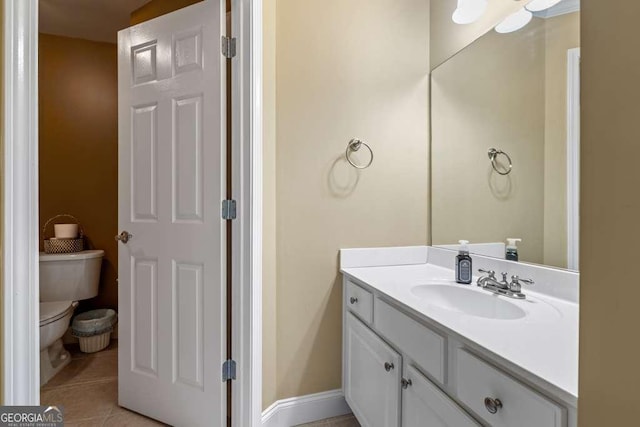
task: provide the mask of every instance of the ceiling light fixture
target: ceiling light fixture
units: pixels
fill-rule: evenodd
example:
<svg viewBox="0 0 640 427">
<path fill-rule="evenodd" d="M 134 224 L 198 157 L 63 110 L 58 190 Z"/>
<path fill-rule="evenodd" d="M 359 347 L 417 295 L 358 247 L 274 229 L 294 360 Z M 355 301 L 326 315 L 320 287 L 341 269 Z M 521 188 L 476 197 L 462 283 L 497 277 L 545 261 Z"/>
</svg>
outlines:
<svg viewBox="0 0 640 427">
<path fill-rule="evenodd" d="M 495 27 L 495 31 L 499 33 L 508 33 L 516 31 L 522 28 L 528 24 L 531 20 L 533 16 L 532 12 L 524 8 L 508 16 L 500 23 Z"/>
<path fill-rule="evenodd" d="M 545 10 L 554 6 L 562 0 L 533 0 L 525 6 L 527 10 L 533 12 L 537 12 Z"/>
<path fill-rule="evenodd" d="M 484 13 L 487 7 L 488 0 L 457 0 L 457 7 L 452 16 L 452 20 L 457 24 L 470 24 L 478 20 Z"/>
</svg>

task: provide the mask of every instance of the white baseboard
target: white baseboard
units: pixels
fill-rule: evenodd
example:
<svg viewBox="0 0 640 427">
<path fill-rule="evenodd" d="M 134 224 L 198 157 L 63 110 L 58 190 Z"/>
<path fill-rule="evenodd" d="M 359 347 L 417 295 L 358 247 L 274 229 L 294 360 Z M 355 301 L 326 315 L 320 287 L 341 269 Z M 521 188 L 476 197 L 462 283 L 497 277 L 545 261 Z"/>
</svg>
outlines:
<svg viewBox="0 0 640 427">
<path fill-rule="evenodd" d="M 268 408 L 262 414 L 262 427 L 290 427 L 302 424 L 339 416 L 351 413 L 351 411 L 345 400 L 342 390 L 333 390 L 325 392 L 303 396 L 290 398 L 277 401 Z"/>
</svg>

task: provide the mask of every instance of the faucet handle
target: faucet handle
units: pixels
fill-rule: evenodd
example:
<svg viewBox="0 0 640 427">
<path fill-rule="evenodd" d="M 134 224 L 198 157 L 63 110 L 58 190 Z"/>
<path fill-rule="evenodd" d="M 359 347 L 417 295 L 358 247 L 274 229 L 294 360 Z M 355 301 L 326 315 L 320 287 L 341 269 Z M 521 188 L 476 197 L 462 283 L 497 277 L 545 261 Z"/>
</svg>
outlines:
<svg viewBox="0 0 640 427">
<path fill-rule="evenodd" d="M 522 283 L 530 285 L 532 285 L 536 283 L 531 279 L 522 279 L 518 277 L 520 276 L 515 275 L 513 276 L 512 277 L 512 283 Z"/>
<path fill-rule="evenodd" d="M 495 278 L 495 271 L 492 270 L 478 269 L 478 272 L 487 274 L 490 278 Z"/>
<path fill-rule="evenodd" d="M 511 277 L 512 281 L 509 285 L 509 289 L 513 292 L 518 293 L 520 293 L 522 288 L 522 283 L 526 284 L 531 285 L 535 283 L 533 280 L 529 279 L 520 279 L 519 276 L 515 275 Z"/>
</svg>

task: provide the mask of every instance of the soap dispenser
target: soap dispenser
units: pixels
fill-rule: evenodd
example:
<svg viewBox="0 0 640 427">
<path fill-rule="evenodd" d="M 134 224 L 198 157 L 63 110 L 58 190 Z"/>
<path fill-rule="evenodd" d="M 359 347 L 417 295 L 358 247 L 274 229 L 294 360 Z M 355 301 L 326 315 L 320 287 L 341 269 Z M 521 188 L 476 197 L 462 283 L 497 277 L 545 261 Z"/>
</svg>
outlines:
<svg viewBox="0 0 640 427">
<path fill-rule="evenodd" d="M 456 256 L 455 269 L 456 282 L 462 284 L 470 284 L 472 281 L 472 260 L 469 254 L 469 249 L 468 247 L 469 241 L 464 240 L 460 240 L 459 254 Z"/>
<path fill-rule="evenodd" d="M 522 241 L 522 239 L 518 238 L 507 238 L 507 242 L 505 259 L 507 260 L 514 261 L 518 261 L 519 255 L 518 257 L 518 252 L 517 243 Z"/>
</svg>

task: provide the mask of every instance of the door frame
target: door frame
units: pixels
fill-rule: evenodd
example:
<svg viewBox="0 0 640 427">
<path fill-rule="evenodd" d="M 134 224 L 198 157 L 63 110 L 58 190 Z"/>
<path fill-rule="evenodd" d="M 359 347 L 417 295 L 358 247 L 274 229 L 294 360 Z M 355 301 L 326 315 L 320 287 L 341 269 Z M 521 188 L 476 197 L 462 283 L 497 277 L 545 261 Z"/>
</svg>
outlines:
<svg viewBox="0 0 640 427">
<path fill-rule="evenodd" d="M 580 167 L 580 48 L 571 48 L 567 52 L 567 178 L 567 267 L 572 270 L 579 270 L 579 219 Z"/>
<path fill-rule="evenodd" d="M 2 396 L 4 405 L 31 405 L 39 403 L 39 291 L 38 256 L 39 247 L 38 192 L 38 0 L 5 1 L 3 3 L 3 77 L 2 186 L 2 304 Z"/>
<path fill-rule="evenodd" d="M 2 136 L 1 151 L 2 170 L 1 197 L 2 218 L 0 234 L 1 260 L 1 279 L 2 381 L 1 396 L 3 405 L 38 405 L 40 400 L 39 371 L 39 292 L 38 119 L 38 0 L 6 1 L 2 2 L 3 36 L 2 48 L 3 64 Z M 262 15 L 262 0 L 232 0 L 232 34 L 237 40 L 237 55 L 232 73 L 233 87 L 232 127 L 233 195 L 238 202 L 237 218 L 233 224 L 233 307 L 232 350 L 238 369 L 238 378 L 232 386 L 233 411 L 232 416 L 234 426 L 261 426 L 262 362 Z"/>
</svg>

